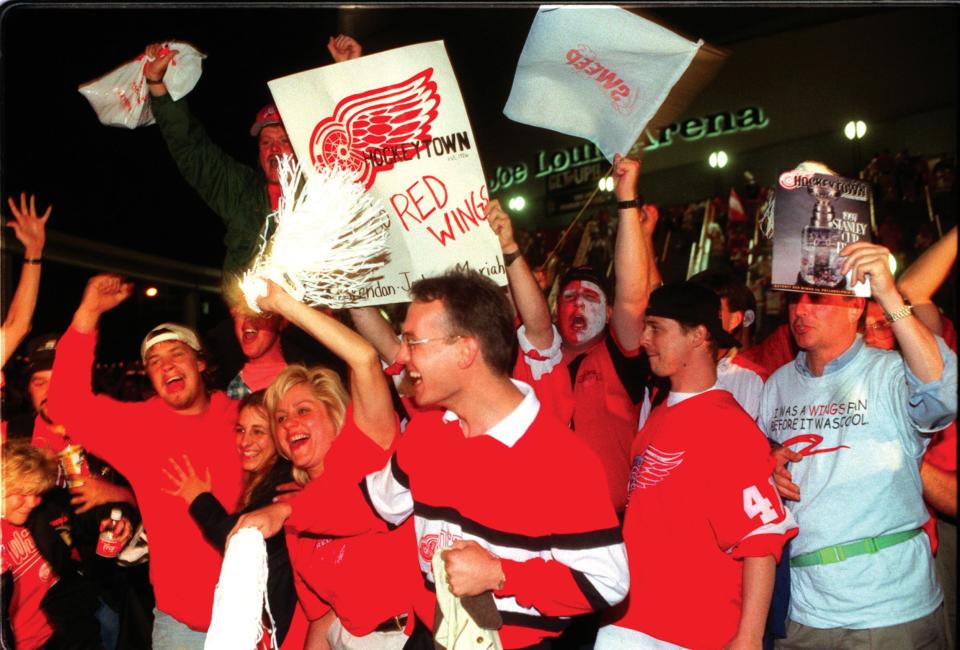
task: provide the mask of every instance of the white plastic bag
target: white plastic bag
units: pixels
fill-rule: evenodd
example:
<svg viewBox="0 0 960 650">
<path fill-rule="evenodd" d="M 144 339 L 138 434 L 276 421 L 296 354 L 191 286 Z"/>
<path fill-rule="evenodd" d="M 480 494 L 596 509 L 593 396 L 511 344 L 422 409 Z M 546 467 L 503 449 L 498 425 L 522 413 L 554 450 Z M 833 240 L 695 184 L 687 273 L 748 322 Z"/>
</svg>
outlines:
<svg viewBox="0 0 960 650">
<path fill-rule="evenodd" d="M 143 70 L 148 58 L 142 54 L 135 59 L 94 80 L 78 87 L 79 92 L 87 98 L 103 125 L 131 128 L 155 123 L 150 108 L 150 97 Z M 201 62 L 206 56 L 191 45 L 183 42 L 168 42 L 163 47 L 179 51 L 167 68 L 163 80 L 172 99 L 176 101 L 190 92 L 199 80 L 201 73 Z"/>
</svg>

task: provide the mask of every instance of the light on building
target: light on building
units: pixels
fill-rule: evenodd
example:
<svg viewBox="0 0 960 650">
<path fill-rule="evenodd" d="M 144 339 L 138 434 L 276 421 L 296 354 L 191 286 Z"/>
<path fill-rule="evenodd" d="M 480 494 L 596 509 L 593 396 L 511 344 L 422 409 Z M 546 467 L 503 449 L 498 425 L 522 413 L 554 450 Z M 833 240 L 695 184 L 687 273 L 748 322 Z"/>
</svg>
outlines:
<svg viewBox="0 0 960 650">
<path fill-rule="evenodd" d="M 610 176 L 606 176 L 599 179 L 598 183 L 598 187 L 601 191 L 605 191 L 609 192 L 613 191 L 614 185 L 614 180 Z"/>
<path fill-rule="evenodd" d="M 152 286 L 145 289 L 144 293 L 146 297 L 152 298 L 158 296 L 158 289 Z"/>
<path fill-rule="evenodd" d="M 851 121 L 846 124 L 844 128 L 844 133 L 847 138 L 851 140 L 858 139 L 862 139 L 865 135 L 867 130 L 867 126 L 864 121 L 860 120 Z"/>
<path fill-rule="evenodd" d="M 897 267 L 897 263 L 896 259 L 893 254 L 889 254 L 888 259 L 888 265 L 890 269 L 892 275 L 896 274 Z"/>
<path fill-rule="evenodd" d="M 708 158 L 708 162 L 711 168 L 720 169 L 724 168 L 728 162 L 728 156 L 725 151 L 720 151 L 712 152 Z"/>
<path fill-rule="evenodd" d="M 526 204 L 525 198 L 521 196 L 517 196 L 512 198 L 508 202 L 508 206 L 511 210 L 518 211 L 522 211 Z"/>
</svg>

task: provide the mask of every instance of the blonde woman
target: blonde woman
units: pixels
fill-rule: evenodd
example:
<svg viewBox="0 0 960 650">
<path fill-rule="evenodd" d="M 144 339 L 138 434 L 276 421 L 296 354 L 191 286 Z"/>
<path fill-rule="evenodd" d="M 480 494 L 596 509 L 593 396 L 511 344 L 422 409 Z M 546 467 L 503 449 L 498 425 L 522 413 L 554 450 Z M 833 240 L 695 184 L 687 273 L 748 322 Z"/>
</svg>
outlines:
<svg viewBox="0 0 960 650">
<path fill-rule="evenodd" d="M 306 488 L 292 499 L 242 517 L 237 527 L 255 526 L 266 536 L 278 530 L 292 513 L 286 529 L 287 542 L 302 607 L 311 623 L 305 648 L 401 648 L 407 639 L 403 631 L 418 575 L 414 564 L 406 561 L 413 551 L 414 537 L 409 527 L 390 531 L 367 505 L 358 486 L 363 476 L 384 465 L 399 429 L 387 382 L 374 349 L 361 336 L 332 317 L 301 304 L 271 282 L 267 296 L 258 300 L 259 307 L 279 314 L 312 335 L 346 363 L 349 370 L 349 393 L 335 373 L 325 368 L 287 367 L 268 388 L 265 400 L 279 453 L 293 462 L 294 478 Z M 323 521 L 335 519 L 341 531 L 345 526 L 357 534 L 351 537 L 329 537 L 322 535 Z M 333 487 L 339 498 L 325 500 L 322 495 Z M 300 524 L 309 523 L 309 534 Z"/>
</svg>

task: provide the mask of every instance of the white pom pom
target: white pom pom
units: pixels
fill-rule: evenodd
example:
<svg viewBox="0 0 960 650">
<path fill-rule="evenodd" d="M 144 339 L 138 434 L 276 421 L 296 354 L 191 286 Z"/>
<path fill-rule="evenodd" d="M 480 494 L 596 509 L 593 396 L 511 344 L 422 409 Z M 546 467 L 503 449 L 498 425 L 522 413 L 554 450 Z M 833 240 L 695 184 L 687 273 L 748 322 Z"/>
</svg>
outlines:
<svg viewBox="0 0 960 650">
<path fill-rule="evenodd" d="M 261 235 L 261 247 L 252 266 L 242 277 L 241 286 L 248 303 L 255 304 L 257 293 L 261 288 L 252 278 L 268 278 L 278 283 L 290 294 L 308 304 L 340 308 L 355 304 L 363 289 L 377 278 L 388 257 L 387 240 L 390 218 L 380 203 L 366 192 L 361 184 L 354 182 L 352 172 L 334 168 L 325 168 L 302 184 L 303 173 L 288 155 L 280 161 L 281 196 L 278 211 L 269 217 L 277 222 L 276 230 L 269 241 Z"/>
<path fill-rule="evenodd" d="M 262 297 L 266 296 L 268 292 L 267 282 L 263 277 L 256 275 L 252 275 L 246 274 L 240 281 L 240 287 L 249 308 L 255 313 L 261 313 L 257 300 Z"/>
<path fill-rule="evenodd" d="M 230 540 L 226 549 L 218 583 L 215 590 L 211 622 L 205 641 L 204 650 L 254 650 L 263 635 L 262 616 L 265 606 L 270 622 L 272 636 L 275 628 L 267 599 L 267 582 L 268 574 L 266 546 L 261 532 L 254 528 L 241 528 Z M 272 647 L 278 647 L 274 637 Z"/>
</svg>

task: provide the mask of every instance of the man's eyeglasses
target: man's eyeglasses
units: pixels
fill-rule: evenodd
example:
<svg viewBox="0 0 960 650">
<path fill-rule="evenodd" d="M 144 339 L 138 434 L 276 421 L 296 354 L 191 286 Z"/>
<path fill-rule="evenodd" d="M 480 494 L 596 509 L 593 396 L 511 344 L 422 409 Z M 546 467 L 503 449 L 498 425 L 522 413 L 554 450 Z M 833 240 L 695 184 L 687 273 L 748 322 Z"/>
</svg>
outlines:
<svg viewBox="0 0 960 650">
<path fill-rule="evenodd" d="M 415 339 L 410 334 L 403 333 L 398 336 L 400 342 L 412 348 L 413 347 L 432 342 L 441 341 L 449 343 L 464 337 L 461 335 L 450 335 L 443 337 L 429 338 Z"/>
</svg>

